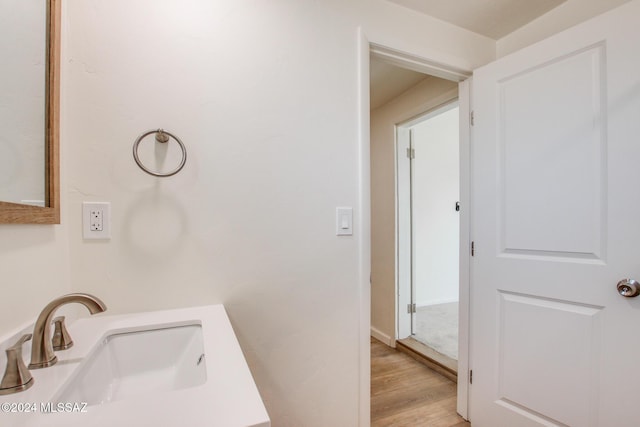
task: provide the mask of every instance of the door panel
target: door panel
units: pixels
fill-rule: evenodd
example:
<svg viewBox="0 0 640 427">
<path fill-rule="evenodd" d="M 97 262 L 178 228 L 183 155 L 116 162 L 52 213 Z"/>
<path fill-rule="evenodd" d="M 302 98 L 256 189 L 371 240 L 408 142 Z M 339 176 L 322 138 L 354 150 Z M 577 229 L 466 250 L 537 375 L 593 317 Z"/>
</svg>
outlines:
<svg viewBox="0 0 640 427">
<path fill-rule="evenodd" d="M 603 307 L 598 307 L 546 299 L 534 296 L 499 291 L 498 313 L 499 319 L 498 343 L 500 404 L 507 408 L 529 410 L 536 414 L 542 414 L 562 425 L 579 426 L 589 425 L 588 409 L 592 406 L 591 392 L 597 384 L 597 361 L 593 357 L 600 352 L 600 326 Z"/>
<path fill-rule="evenodd" d="M 640 144 L 640 32 L 640 0 L 635 0 L 596 18 L 479 69 L 474 74 L 473 97 L 475 125 L 472 129 L 472 237 L 476 246 L 471 268 L 471 367 L 474 381 L 470 389 L 470 417 L 474 427 L 569 426 L 632 427 L 640 423 L 635 405 L 624 404 L 639 391 L 640 376 L 634 362 L 640 359 L 640 342 L 634 331 L 640 323 L 640 298 L 625 298 L 617 294 L 616 283 L 625 276 L 640 280 Z"/>
<path fill-rule="evenodd" d="M 599 45 L 555 59 L 543 65 L 501 79 L 498 83 L 498 129 L 500 163 L 498 179 L 502 189 L 499 206 L 501 213 L 500 229 L 503 253 L 556 256 L 599 259 L 602 252 L 603 204 L 604 174 L 606 168 L 604 122 L 604 45 Z"/>
</svg>

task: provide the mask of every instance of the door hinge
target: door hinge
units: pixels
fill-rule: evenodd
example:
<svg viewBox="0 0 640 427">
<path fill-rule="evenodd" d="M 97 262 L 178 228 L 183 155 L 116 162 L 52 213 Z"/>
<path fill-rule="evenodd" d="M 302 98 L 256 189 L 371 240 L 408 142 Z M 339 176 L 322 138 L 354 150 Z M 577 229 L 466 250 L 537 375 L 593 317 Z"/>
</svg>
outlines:
<svg viewBox="0 0 640 427">
<path fill-rule="evenodd" d="M 470 370 L 469 373 L 469 381 L 471 385 L 473 382 L 473 370 Z"/>
<path fill-rule="evenodd" d="M 412 313 L 416 313 L 416 304 L 414 303 L 412 304 L 407 304 L 407 313 L 412 314 Z"/>
<path fill-rule="evenodd" d="M 474 256 L 475 254 L 475 243 L 473 240 L 471 243 L 471 256 Z"/>
<path fill-rule="evenodd" d="M 470 113 L 470 122 L 471 126 L 474 126 L 475 122 L 474 117 L 474 113 L 473 109 Z"/>
<path fill-rule="evenodd" d="M 411 148 L 407 148 L 407 157 L 410 159 L 414 159 L 415 157 L 415 149 Z"/>
</svg>

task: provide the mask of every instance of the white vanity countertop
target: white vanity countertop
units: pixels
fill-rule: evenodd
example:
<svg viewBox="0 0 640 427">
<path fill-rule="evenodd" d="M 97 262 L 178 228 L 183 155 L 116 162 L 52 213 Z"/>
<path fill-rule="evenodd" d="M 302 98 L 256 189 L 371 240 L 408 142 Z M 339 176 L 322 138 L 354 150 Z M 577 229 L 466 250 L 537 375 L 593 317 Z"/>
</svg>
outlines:
<svg viewBox="0 0 640 427">
<path fill-rule="evenodd" d="M 31 370 L 35 383 L 31 388 L 23 392 L 0 397 L 0 426 L 23 427 L 77 426 L 90 427 L 129 427 L 163 426 L 188 427 L 270 427 L 270 421 L 223 306 L 214 305 L 201 307 L 112 316 L 99 315 L 81 319 L 68 326 L 69 332 L 74 341 L 74 346 L 64 351 L 57 351 L 58 363 L 48 368 Z M 90 352 L 110 331 L 134 329 L 149 326 L 178 324 L 192 321 L 202 325 L 206 363 L 207 380 L 203 385 L 174 391 L 150 393 L 143 396 L 87 407 L 81 412 L 42 413 L 40 405 L 50 402 Z M 24 345 L 23 359 L 29 364 L 30 346 Z M 10 412 L 17 409 L 33 411 L 20 413 Z M 0 369 L 4 370 L 4 357 Z"/>
</svg>

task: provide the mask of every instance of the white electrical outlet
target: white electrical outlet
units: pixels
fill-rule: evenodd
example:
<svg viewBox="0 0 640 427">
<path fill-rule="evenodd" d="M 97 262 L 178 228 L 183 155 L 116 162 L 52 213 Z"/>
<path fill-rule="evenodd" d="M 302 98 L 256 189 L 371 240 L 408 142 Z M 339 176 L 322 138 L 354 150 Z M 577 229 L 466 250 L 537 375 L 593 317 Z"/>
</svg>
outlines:
<svg viewBox="0 0 640 427">
<path fill-rule="evenodd" d="M 94 209 L 90 210 L 90 231 L 103 231 L 103 210 L 99 209 Z"/>
<path fill-rule="evenodd" d="M 110 202 L 83 202 L 83 225 L 83 239 L 110 239 Z"/>
</svg>

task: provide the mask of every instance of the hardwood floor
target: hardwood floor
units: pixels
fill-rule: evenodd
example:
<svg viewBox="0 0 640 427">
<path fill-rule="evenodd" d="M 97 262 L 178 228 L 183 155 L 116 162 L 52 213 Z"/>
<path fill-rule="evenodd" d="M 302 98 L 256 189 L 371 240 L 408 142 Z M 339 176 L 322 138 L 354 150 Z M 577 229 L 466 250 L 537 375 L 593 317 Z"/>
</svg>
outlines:
<svg viewBox="0 0 640 427">
<path fill-rule="evenodd" d="M 457 360 L 454 360 L 436 351 L 411 337 L 410 337 L 396 341 L 396 350 L 406 354 L 454 382 L 457 382 Z"/>
<path fill-rule="evenodd" d="M 456 414 L 456 383 L 433 371 L 414 359 L 372 338 L 371 343 L 371 426 L 376 427 L 417 427 L 421 426 L 436 427 L 470 427 L 469 423 Z"/>
</svg>

